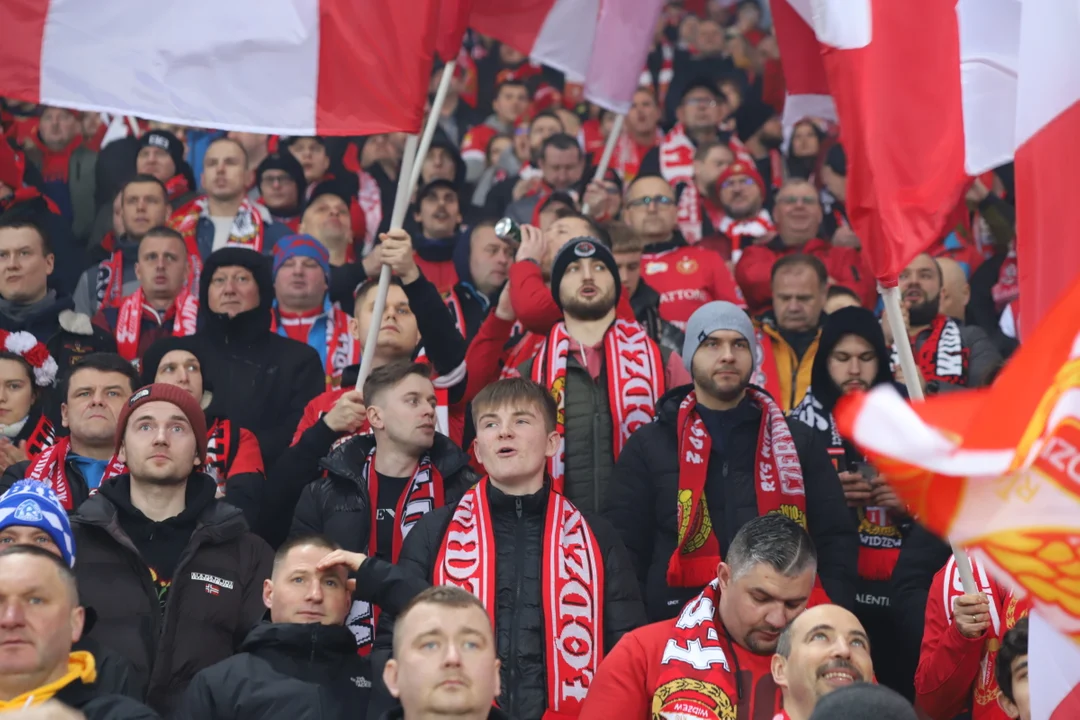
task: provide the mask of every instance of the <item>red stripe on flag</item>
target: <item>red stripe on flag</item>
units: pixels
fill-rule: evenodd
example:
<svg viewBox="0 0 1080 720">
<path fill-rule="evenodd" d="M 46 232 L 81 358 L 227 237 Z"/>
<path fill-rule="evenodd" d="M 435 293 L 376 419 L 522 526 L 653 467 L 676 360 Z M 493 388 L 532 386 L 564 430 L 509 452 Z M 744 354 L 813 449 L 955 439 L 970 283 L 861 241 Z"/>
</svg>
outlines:
<svg viewBox="0 0 1080 720">
<path fill-rule="evenodd" d="M 538 35 L 556 0 L 517 0 L 510 2 L 503 0 L 475 0 L 469 22 L 471 27 L 480 34 L 492 37 L 527 55 L 531 53 Z"/>
<path fill-rule="evenodd" d="M 27 102 L 40 102 L 40 68 L 44 28 L 49 7 L 49 0 L 1 0 L 0 5 L 0 96 Z"/>
<path fill-rule="evenodd" d="M 1049 720 L 1075 720 L 1080 717 L 1080 686 L 1075 686 L 1053 711 Z"/>
<path fill-rule="evenodd" d="M 775 0 L 771 5 L 775 32 L 778 44 L 781 49 L 781 63 L 787 92 L 792 95 L 811 94 L 829 95 L 828 79 L 821 57 L 821 48 L 813 30 L 791 5 L 791 0 Z"/>
<path fill-rule="evenodd" d="M 824 62 L 840 122 L 842 143 L 848 158 L 847 208 L 853 229 L 860 238 L 873 274 L 886 286 L 896 286 L 897 274 L 918 254 L 939 238 L 968 181 L 964 168 L 965 152 L 960 74 L 958 25 L 955 3 L 927 0 L 897 3 L 893 0 L 875 0 L 872 4 L 872 39 L 866 47 L 841 50 L 825 46 Z M 842 6 L 849 0 L 829 0 Z"/>
<path fill-rule="evenodd" d="M 1020 288 L 1020 331 L 1022 339 L 1029 337 L 1040 320 L 1051 310 L 1058 299 L 1070 286 L 1080 270 L 1080 237 L 1073 218 L 1075 199 L 1073 178 L 1080 159 L 1080 103 L 1074 103 L 1025 142 L 1016 152 L 1017 260 Z"/>
<path fill-rule="evenodd" d="M 318 133 L 328 135 L 364 135 L 400 131 L 418 134 L 422 123 L 432 65 L 439 5 L 438 0 L 320 0 L 319 55 L 315 121 Z"/>
<path fill-rule="evenodd" d="M 444 63 L 456 59 L 461 48 L 463 36 L 468 25 L 473 3 L 472 0 L 441 0 L 439 9 L 438 36 L 436 46 L 436 51 Z"/>
</svg>

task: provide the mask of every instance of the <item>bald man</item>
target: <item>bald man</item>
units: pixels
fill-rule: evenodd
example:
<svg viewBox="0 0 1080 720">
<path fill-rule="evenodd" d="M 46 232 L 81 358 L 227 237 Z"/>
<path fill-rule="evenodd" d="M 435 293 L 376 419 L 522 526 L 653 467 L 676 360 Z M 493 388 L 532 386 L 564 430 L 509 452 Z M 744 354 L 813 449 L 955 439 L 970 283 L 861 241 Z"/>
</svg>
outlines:
<svg viewBox="0 0 1080 720">
<path fill-rule="evenodd" d="M 790 623 L 780 636 L 771 666 L 773 679 L 782 692 L 784 710 L 775 720 L 808 720 L 820 698 L 839 688 L 862 682 L 872 682 L 873 675 L 869 638 L 856 616 L 844 608 L 834 605 L 821 605 L 806 610 Z"/>
<path fill-rule="evenodd" d="M 940 257 L 936 259 L 941 270 L 943 283 L 940 296 L 939 311 L 943 314 L 964 323 L 966 313 L 966 308 L 970 299 L 971 292 L 967 277 L 962 265 L 951 258 Z"/>
</svg>

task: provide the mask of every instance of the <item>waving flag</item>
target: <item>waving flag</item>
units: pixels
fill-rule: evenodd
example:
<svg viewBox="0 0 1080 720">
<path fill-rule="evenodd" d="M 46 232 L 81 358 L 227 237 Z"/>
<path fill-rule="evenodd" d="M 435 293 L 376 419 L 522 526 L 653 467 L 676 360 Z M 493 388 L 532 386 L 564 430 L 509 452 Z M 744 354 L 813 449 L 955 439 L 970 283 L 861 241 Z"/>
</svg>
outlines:
<svg viewBox="0 0 1080 720">
<path fill-rule="evenodd" d="M 837 428 L 860 447 L 927 528 L 972 552 L 1029 599 L 1035 611 L 1051 625 L 1071 652 L 1080 659 L 1080 311 L 1080 283 L 1076 283 L 1020 348 L 991 388 L 936 397 L 910 406 L 890 387 L 878 388 L 868 394 L 842 398 L 836 409 Z M 1080 698 L 1075 690 L 1080 672 L 1039 674 L 1035 662 L 1059 663 L 1060 654 L 1049 656 L 1033 644 L 1030 652 L 1033 702 L 1043 704 L 1044 712 L 1034 711 L 1033 718 L 1080 718 Z M 1053 632 L 1039 636 L 1043 644 L 1053 639 Z"/>
<path fill-rule="evenodd" d="M 3 0 L 0 4 L 0 97 L 146 118 L 186 125 L 289 135 L 361 135 L 393 131 L 417 132 L 421 126 L 436 38 L 439 0 L 226 0 L 165 0 L 149 4 L 140 0 Z"/>
<path fill-rule="evenodd" d="M 624 113 L 628 110 L 651 44 L 656 24 L 664 4 L 664 0 L 515 0 L 475 0 L 469 25 L 479 33 L 493 37 L 527 55 L 564 73 L 568 81 L 584 84 L 586 99 L 617 113 Z"/>
<path fill-rule="evenodd" d="M 800 120 L 809 116 L 837 121 L 836 107 L 830 93 L 828 80 L 821 54 L 821 47 L 813 29 L 811 0 L 773 0 L 770 4 L 773 20 L 774 31 L 781 51 L 780 56 L 786 89 L 783 117 L 784 129 L 789 130 Z"/>
</svg>

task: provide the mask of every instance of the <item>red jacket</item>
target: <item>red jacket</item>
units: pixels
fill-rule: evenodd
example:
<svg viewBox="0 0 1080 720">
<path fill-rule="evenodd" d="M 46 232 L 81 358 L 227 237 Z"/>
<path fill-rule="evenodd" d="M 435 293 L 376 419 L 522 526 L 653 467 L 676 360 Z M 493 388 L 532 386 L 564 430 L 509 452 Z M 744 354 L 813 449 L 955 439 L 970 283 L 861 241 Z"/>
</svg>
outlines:
<svg viewBox="0 0 1080 720">
<path fill-rule="evenodd" d="M 835 283 L 849 288 L 857 293 L 864 307 L 873 308 L 876 304 L 876 281 L 864 262 L 859 249 L 833 246 L 827 242 L 816 238 L 799 247 L 785 246 L 778 236 L 768 244 L 751 246 L 744 250 L 736 267 L 735 276 L 752 315 L 759 315 L 772 307 L 771 284 L 771 273 L 774 263 L 784 256 L 796 253 L 804 253 L 819 258 L 824 264 L 830 277 Z"/>
<path fill-rule="evenodd" d="M 555 324 L 563 320 L 562 309 L 556 303 L 544 279 L 539 265 L 530 261 L 520 261 L 512 264 L 509 273 L 509 285 L 512 305 L 516 316 L 526 330 L 540 334 L 547 335 Z M 636 321 L 627 293 L 622 291 L 616 309 L 618 318 L 630 321 Z"/>
<path fill-rule="evenodd" d="M 745 305 L 737 286 L 721 255 L 701 247 L 682 244 L 659 252 L 645 253 L 642 258 L 642 279 L 660 294 L 660 316 L 683 330 L 693 311 L 709 301 L 726 300 L 740 306 Z"/>
</svg>

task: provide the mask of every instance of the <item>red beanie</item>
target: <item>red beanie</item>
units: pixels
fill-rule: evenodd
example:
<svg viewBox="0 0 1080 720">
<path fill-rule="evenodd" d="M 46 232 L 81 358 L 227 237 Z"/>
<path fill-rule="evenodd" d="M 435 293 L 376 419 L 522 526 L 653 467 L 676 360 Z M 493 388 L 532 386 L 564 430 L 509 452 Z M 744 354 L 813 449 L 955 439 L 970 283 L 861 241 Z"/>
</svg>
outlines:
<svg viewBox="0 0 1080 720">
<path fill-rule="evenodd" d="M 114 454 L 118 454 L 126 432 L 128 420 L 137 408 L 146 403 L 160 401 L 170 403 L 178 407 L 188 420 L 195 436 L 197 452 L 200 462 L 197 467 L 201 467 L 206 458 L 208 440 L 205 414 L 195 398 L 179 386 L 161 383 L 154 383 L 137 390 L 126 403 L 119 416 L 114 447 Z"/>
<path fill-rule="evenodd" d="M 735 176 L 745 176 L 750 178 L 758 187 L 764 200 L 766 194 L 764 182 L 761 176 L 752 164 L 742 161 L 736 161 L 731 164 L 721 173 L 716 182 L 717 192 L 721 189 L 724 182 Z"/>
</svg>

